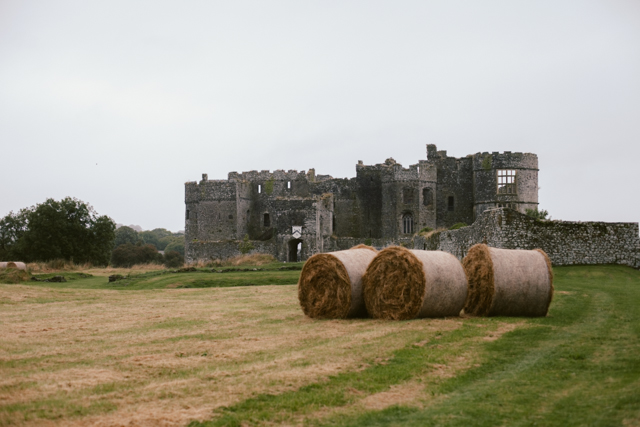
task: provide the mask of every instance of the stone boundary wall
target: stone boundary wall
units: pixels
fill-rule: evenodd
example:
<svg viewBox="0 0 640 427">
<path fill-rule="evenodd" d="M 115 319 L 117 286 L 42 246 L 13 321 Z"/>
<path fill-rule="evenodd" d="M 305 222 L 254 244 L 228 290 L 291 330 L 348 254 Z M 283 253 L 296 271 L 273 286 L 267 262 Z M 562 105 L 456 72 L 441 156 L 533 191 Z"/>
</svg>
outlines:
<svg viewBox="0 0 640 427">
<path fill-rule="evenodd" d="M 437 232 L 426 238 L 416 237 L 414 244 L 415 249 L 440 250 L 451 253 L 460 259 L 464 257 L 471 246 L 478 243 L 484 243 L 492 247 L 510 249 L 533 249 L 540 248 L 546 252 L 554 265 L 615 264 L 627 265 L 636 268 L 640 268 L 640 240 L 638 223 L 575 222 L 563 221 L 540 221 L 506 208 L 486 210 L 472 225 L 456 230 Z"/>
<path fill-rule="evenodd" d="M 185 254 L 185 261 L 188 263 L 198 261 L 206 261 L 216 259 L 222 260 L 241 255 L 239 247 L 241 240 L 230 240 L 226 241 L 208 241 L 190 242 L 189 246 Z M 258 253 L 274 254 L 276 251 L 276 242 L 251 241 L 255 248 L 249 252 L 249 254 Z"/>
<path fill-rule="evenodd" d="M 240 249 L 241 240 L 226 240 L 222 241 L 199 241 L 189 242 L 188 248 L 186 248 L 185 259 L 187 263 L 198 261 L 206 261 L 214 259 L 226 259 L 241 255 Z M 329 237 L 324 239 L 324 244 L 325 252 L 330 252 L 349 249 L 359 244 L 366 244 L 380 250 L 388 246 L 397 245 L 401 245 L 410 248 L 414 248 L 414 240 L 411 238 L 387 239 L 382 238 L 378 239 L 351 238 L 347 237 L 333 238 Z M 287 243 L 287 239 L 272 239 L 267 241 L 250 240 L 254 247 L 248 254 L 258 253 L 262 253 L 274 255 L 279 261 L 286 261 L 288 256 L 286 248 Z M 302 260 L 308 259 L 315 252 L 307 252 L 308 257 Z M 306 239 L 303 235 L 303 239 L 308 242 L 312 240 Z"/>
</svg>

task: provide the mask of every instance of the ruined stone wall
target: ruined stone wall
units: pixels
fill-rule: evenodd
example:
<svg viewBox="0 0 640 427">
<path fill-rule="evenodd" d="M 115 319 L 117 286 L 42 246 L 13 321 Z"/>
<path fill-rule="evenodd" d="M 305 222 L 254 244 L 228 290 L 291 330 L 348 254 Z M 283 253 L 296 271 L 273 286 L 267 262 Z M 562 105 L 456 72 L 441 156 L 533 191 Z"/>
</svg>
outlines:
<svg viewBox="0 0 640 427">
<path fill-rule="evenodd" d="M 415 238 L 415 247 L 420 249 L 439 250 L 451 253 L 461 259 L 465 256 L 470 247 L 478 243 L 484 243 L 493 247 L 511 249 L 531 249 L 540 248 L 546 252 L 554 265 L 605 264 L 620 264 L 640 268 L 640 241 L 638 223 L 573 222 L 565 221 L 538 221 L 510 209 L 499 208 L 485 211 L 473 225 L 456 230 L 435 233 L 427 239 Z"/>
</svg>

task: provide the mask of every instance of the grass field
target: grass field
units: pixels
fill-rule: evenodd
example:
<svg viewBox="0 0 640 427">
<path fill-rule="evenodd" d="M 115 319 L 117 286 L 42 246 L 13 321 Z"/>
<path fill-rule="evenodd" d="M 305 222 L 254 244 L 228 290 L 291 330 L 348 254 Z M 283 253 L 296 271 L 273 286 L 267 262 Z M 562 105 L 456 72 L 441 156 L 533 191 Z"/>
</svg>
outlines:
<svg viewBox="0 0 640 427">
<path fill-rule="evenodd" d="M 624 266 L 556 267 L 556 295 L 547 318 L 452 318 L 391 322 L 366 319 L 321 321 L 305 318 L 298 306 L 295 282 L 300 271 L 210 273 L 142 274 L 126 286 L 113 287 L 98 269 L 63 283 L 0 285 L 0 425 L 146 425 L 159 426 L 270 425 L 353 426 L 531 426 L 640 426 L 640 272 Z"/>
</svg>

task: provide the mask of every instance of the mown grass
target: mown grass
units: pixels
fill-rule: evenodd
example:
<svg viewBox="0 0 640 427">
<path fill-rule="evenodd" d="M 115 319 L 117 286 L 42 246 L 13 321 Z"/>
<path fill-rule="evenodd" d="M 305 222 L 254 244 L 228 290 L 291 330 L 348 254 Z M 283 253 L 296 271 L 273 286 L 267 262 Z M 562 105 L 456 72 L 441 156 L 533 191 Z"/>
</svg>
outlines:
<svg viewBox="0 0 640 427">
<path fill-rule="evenodd" d="M 446 380 L 425 375 L 433 364 L 449 362 L 458 342 L 471 348 L 478 331 L 474 323 L 509 319 L 468 319 L 462 328 L 442 335 L 442 340 L 421 346 L 410 345 L 395 352 L 387 364 L 372 366 L 360 372 L 350 372 L 331 377 L 328 381 L 312 384 L 291 392 L 277 395 L 263 394 L 217 411 L 211 422 L 192 422 L 190 426 L 237 426 L 300 422 L 308 425 L 329 426 L 456 426 L 537 425 L 551 426 L 596 425 L 638 425 L 640 421 L 640 315 L 640 272 L 625 267 L 594 266 L 555 268 L 557 295 L 547 318 L 525 320 L 525 326 L 505 334 L 498 340 L 478 346 L 480 357 L 471 368 Z M 352 407 L 360 394 L 371 395 L 410 380 L 418 380 L 425 385 L 419 404 L 391 406 L 382 410 L 364 410 Z"/>
<path fill-rule="evenodd" d="M 190 426 L 243 425 L 370 426 L 517 426 L 640 425 L 640 271 L 618 266 L 556 267 L 556 295 L 547 318 L 456 318 L 387 322 L 368 319 L 316 320 L 306 318 L 298 307 L 295 285 L 118 292 L 102 290 L 115 288 L 96 282 L 97 289 L 67 288 L 106 277 L 81 277 L 59 284 L 0 285 L 0 425 L 79 424 L 113 425 L 169 423 Z M 213 277 L 224 279 L 237 274 L 251 277 L 292 272 L 261 272 L 205 273 L 197 272 L 141 275 L 151 289 L 183 284 L 187 281 Z"/>
<path fill-rule="evenodd" d="M 215 269 L 198 269 L 193 272 L 174 272 L 177 270 L 163 270 L 140 273 L 130 272 L 125 279 L 109 283 L 107 276 L 95 276 L 80 272 L 57 272 L 33 275 L 38 279 L 44 280 L 61 274 L 68 281 L 59 283 L 41 282 L 27 282 L 31 285 L 55 288 L 136 290 L 174 288 L 202 288 L 252 286 L 281 285 L 295 284 L 298 280 L 302 263 L 274 263 L 262 266 L 243 266 L 242 269 L 251 271 L 233 271 L 233 267 L 223 267 Z M 296 268 L 296 270 L 279 270 L 283 267 L 288 268 Z"/>
</svg>

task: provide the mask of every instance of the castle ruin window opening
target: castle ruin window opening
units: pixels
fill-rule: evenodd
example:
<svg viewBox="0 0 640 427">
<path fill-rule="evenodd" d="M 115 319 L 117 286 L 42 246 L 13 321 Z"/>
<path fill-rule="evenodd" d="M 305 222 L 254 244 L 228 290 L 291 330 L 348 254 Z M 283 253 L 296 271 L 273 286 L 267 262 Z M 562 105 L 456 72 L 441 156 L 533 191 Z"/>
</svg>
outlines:
<svg viewBox="0 0 640 427">
<path fill-rule="evenodd" d="M 454 196 L 450 196 L 448 197 L 448 201 L 447 210 L 450 211 L 454 211 L 455 209 L 455 201 Z"/>
<path fill-rule="evenodd" d="M 411 213 L 408 213 L 403 216 L 403 233 L 406 234 L 412 234 L 413 232 L 413 217 Z"/>
<path fill-rule="evenodd" d="M 406 204 L 412 204 L 414 200 L 414 189 L 412 188 L 405 188 L 407 187 L 403 188 L 403 203 Z"/>
<path fill-rule="evenodd" d="M 264 227 L 270 227 L 270 217 L 269 213 L 264 213 L 263 218 L 263 223 Z"/>
<path fill-rule="evenodd" d="M 186 213 L 185 217 L 187 221 L 188 219 L 189 221 L 190 212 L 187 208 Z"/>
<path fill-rule="evenodd" d="M 232 220 L 233 219 L 233 215 L 231 214 L 229 214 L 228 219 Z"/>
<path fill-rule="evenodd" d="M 516 194 L 516 176 L 517 170 L 497 170 L 497 194 Z"/>
<path fill-rule="evenodd" d="M 262 185 L 260 184 L 258 184 L 258 193 L 261 193 L 262 191 Z"/>
<path fill-rule="evenodd" d="M 432 188 L 424 188 L 423 191 L 423 205 L 426 206 L 431 206 L 433 202 L 433 193 L 431 189 Z"/>
<path fill-rule="evenodd" d="M 290 190 L 291 188 L 291 181 L 288 181 L 287 184 L 287 189 Z"/>
</svg>

